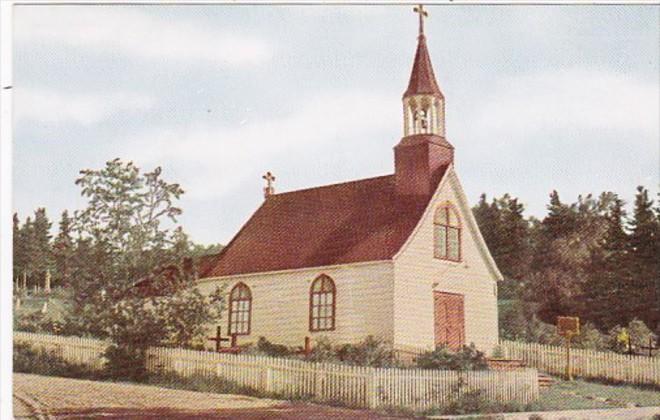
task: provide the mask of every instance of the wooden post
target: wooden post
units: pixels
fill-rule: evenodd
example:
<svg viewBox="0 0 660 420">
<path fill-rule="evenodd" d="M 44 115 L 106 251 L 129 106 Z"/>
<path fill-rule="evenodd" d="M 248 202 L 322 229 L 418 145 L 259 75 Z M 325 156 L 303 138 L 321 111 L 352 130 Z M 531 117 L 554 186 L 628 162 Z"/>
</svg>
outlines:
<svg viewBox="0 0 660 420">
<path fill-rule="evenodd" d="M 571 368 L 571 359 L 570 355 L 571 343 L 571 334 L 566 334 L 566 377 L 568 381 L 572 381 L 573 380 Z"/>
<path fill-rule="evenodd" d="M 306 335 L 304 343 L 304 353 L 305 357 L 309 357 L 309 354 L 310 356 L 312 350 L 311 345 L 311 339 L 308 335 L 307 337 Z"/>
<path fill-rule="evenodd" d="M 237 334 L 235 333 L 234 332 L 231 336 L 231 341 L 230 346 L 233 348 L 237 347 Z"/>
</svg>

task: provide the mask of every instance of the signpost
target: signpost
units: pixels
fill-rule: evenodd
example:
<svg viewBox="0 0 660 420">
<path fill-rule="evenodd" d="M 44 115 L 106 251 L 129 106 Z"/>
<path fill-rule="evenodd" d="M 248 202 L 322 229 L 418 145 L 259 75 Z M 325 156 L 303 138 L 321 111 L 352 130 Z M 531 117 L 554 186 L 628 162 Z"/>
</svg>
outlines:
<svg viewBox="0 0 660 420">
<path fill-rule="evenodd" d="M 579 318 L 577 317 L 557 316 L 557 330 L 559 335 L 565 337 L 566 341 L 566 377 L 569 381 L 573 380 L 571 368 L 570 349 L 571 341 L 572 337 L 579 335 L 580 330 L 579 325 Z"/>
</svg>

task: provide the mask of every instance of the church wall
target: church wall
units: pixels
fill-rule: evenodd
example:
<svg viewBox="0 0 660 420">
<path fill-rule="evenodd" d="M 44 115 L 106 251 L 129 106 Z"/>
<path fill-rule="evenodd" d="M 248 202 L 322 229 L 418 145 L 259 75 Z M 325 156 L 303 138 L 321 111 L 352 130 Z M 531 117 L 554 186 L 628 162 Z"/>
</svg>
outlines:
<svg viewBox="0 0 660 420">
<path fill-rule="evenodd" d="M 232 287 L 240 281 L 246 284 L 252 291 L 252 319 L 250 335 L 237 337 L 239 344 L 255 342 L 262 336 L 274 343 L 295 346 L 302 346 L 307 335 L 313 339 L 324 336 L 337 343 L 358 342 L 369 334 L 393 342 L 393 266 L 391 261 L 370 263 L 359 263 L 341 266 L 286 271 L 199 280 L 199 287 L 205 294 L 210 292 L 220 285 L 226 285 L 225 291 L 227 298 Z M 309 332 L 309 300 L 311 283 L 321 274 L 326 274 L 334 280 L 336 287 L 336 327 L 334 331 Z M 225 310 L 220 324 L 224 336 L 228 330 L 228 310 Z M 209 326 L 209 331 L 214 331 L 215 326 Z M 209 342 L 208 346 L 213 348 L 213 343 Z"/>
<path fill-rule="evenodd" d="M 447 174 L 448 178 L 436 192 L 432 202 L 434 207 L 429 209 L 418 229 L 394 261 L 395 278 L 394 337 L 394 345 L 401 349 L 412 348 L 422 348 L 433 349 L 435 345 L 434 330 L 434 314 L 433 291 L 442 291 L 464 295 L 465 327 L 465 344 L 474 343 L 481 350 L 490 353 L 498 341 L 498 324 L 496 288 L 496 277 L 489 269 L 477 246 L 475 238 L 469 231 L 469 224 L 465 213 L 470 211 L 465 201 L 462 205 L 460 198 L 460 186 L 452 170 Z M 434 258 L 433 243 L 433 213 L 436 207 L 447 201 L 452 202 L 461 214 L 462 232 L 462 262 L 445 261 Z"/>
</svg>

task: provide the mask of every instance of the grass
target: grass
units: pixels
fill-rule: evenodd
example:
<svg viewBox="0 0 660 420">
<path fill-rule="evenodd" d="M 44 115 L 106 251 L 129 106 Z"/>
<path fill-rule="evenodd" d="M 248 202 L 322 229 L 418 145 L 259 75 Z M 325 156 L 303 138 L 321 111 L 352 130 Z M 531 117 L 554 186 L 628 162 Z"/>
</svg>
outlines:
<svg viewBox="0 0 660 420">
<path fill-rule="evenodd" d="M 631 406 L 660 406 L 660 392 L 656 390 L 628 385 L 608 385 L 580 380 L 576 380 L 571 382 L 559 381 L 549 388 L 541 389 L 540 398 L 538 402 L 539 410 L 560 410 L 583 409 L 616 408 Z"/>
<path fill-rule="evenodd" d="M 42 310 L 44 302 L 48 301 L 48 314 L 51 319 L 62 319 L 64 314 L 66 311 L 66 306 L 70 299 L 67 292 L 60 288 L 56 288 L 48 297 L 42 292 L 35 296 L 31 295 L 21 298 L 21 305 L 18 310 L 14 309 L 14 316 L 28 314 Z"/>
</svg>

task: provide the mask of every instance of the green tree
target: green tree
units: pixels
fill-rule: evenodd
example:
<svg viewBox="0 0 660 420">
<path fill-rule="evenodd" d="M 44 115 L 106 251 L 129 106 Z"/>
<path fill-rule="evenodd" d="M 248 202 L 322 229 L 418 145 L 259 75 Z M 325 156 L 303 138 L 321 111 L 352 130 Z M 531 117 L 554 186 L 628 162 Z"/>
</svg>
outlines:
<svg viewBox="0 0 660 420">
<path fill-rule="evenodd" d="M 59 224 L 59 232 L 53 243 L 53 254 L 55 269 L 55 281 L 62 285 L 67 285 L 69 280 L 71 267 L 71 261 L 74 251 L 74 247 L 72 235 L 71 219 L 68 214 L 68 210 L 63 210 Z"/>
<path fill-rule="evenodd" d="M 620 304 L 629 300 L 629 286 L 631 277 L 628 236 L 624 229 L 624 221 L 625 215 L 624 202 L 615 196 L 609 204 L 609 208 L 605 217 L 605 233 L 601 245 L 592 248 L 588 280 L 584 292 L 584 308 L 582 317 L 593 322 L 603 330 L 608 330 L 617 324 L 631 320 L 631 313 L 626 305 Z"/>
<path fill-rule="evenodd" d="M 219 320 L 223 302 L 221 290 L 206 297 L 195 288 L 192 270 L 187 269 L 183 262 L 190 244 L 182 228 L 168 229 L 167 225 L 174 225 L 182 210 L 174 204 L 184 192 L 179 185 L 168 183 L 161 178 L 161 168 L 143 174 L 133 163 L 114 159 L 99 170 L 83 170 L 76 184 L 81 187 L 83 196 L 88 199 L 87 207 L 75 214 L 74 225 L 79 236 L 74 259 L 76 266 L 72 284 L 76 304 L 72 311 L 73 317 L 88 333 L 109 338 L 113 344 L 107 352 L 112 376 L 137 379 L 144 375 L 144 363 L 147 347 L 155 345 L 193 346 L 205 338 L 204 327 Z M 148 290 L 167 293 L 142 293 L 140 288 L 134 287 L 137 281 L 149 283 Z M 83 263 L 80 258 L 93 262 Z"/>
<path fill-rule="evenodd" d="M 633 216 L 630 226 L 630 235 L 631 269 L 632 273 L 629 290 L 630 298 L 626 303 L 632 313 L 646 323 L 651 329 L 656 330 L 659 326 L 660 316 L 660 223 L 658 216 L 653 207 L 653 202 L 648 195 L 648 190 L 639 185 L 635 198 Z"/>
<path fill-rule="evenodd" d="M 31 235 L 31 244 L 29 258 L 33 276 L 33 284 L 37 284 L 43 286 L 44 279 L 47 271 L 52 268 L 52 257 L 51 236 L 50 231 L 52 223 L 48 219 L 45 208 L 38 208 L 34 214 L 34 220 L 32 224 Z"/>
<path fill-rule="evenodd" d="M 13 279 L 18 280 L 20 286 L 20 278 L 24 270 L 26 262 L 25 259 L 25 245 L 23 241 L 23 235 L 21 230 L 20 221 L 17 213 L 14 213 L 13 218 Z"/>
<path fill-rule="evenodd" d="M 19 241 L 22 247 L 21 253 L 23 257 L 22 260 L 22 277 L 24 278 L 26 286 L 31 286 L 34 269 L 31 259 L 31 257 L 34 253 L 35 244 L 33 230 L 33 223 L 30 216 L 28 216 L 19 232 L 20 241 Z"/>
</svg>

